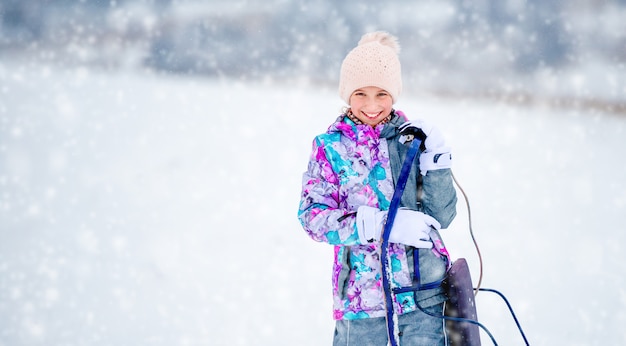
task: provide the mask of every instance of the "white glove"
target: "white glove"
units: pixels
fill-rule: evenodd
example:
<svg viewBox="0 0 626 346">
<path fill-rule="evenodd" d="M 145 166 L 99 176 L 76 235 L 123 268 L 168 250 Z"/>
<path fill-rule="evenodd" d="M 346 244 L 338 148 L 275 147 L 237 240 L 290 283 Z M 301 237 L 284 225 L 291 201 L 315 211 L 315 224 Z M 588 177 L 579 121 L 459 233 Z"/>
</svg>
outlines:
<svg viewBox="0 0 626 346">
<path fill-rule="evenodd" d="M 361 206 L 357 209 L 356 220 L 357 230 L 359 237 L 360 243 L 364 244 L 376 242 L 381 239 L 384 224 L 387 215 L 387 211 L 382 211 L 376 208 L 368 206 Z"/>
<path fill-rule="evenodd" d="M 429 233 L 433 229 L 440 229 L 440 223 L 430 216 L 420 212 L 404 208 L 400 208 L 397 212 L 389 237 L 389 241 L 393 243 L 399 243 L 412 246 L 418 248 L 431 248 L 432 244 Z M 384 225 L 387 215 L 387 211 L 381 211 L 377 208 L 366 206 L 360 206 L 357 211 L 356 218 L 357 228 L 359 239 L 362 244 L 377 242 L 381 239 Z"/>
<path fill-rule="evenodd" d="M 445 141 L 441 132 L 436 128 L 420 120 L 404 122 L 399 128 L 401 134 L 399 141 L 404 144 L 406 142 L 417 138 L 423 141 L 423 146 L 424 150 L 421 154 L 419 159 L 420 167 L 420 172 L 424 177 L 428 171 L 442 169 L 451 168 L 452 164 L 451 149 L 445 146 Z"/>
<path fill-rule="evenodd" d="M 427 174 L 427 171 L 438 170 L 440 169 L 451 168 L 452 164 L 452 160 L 451 151 L 449 147 L 442 147 L 436 149 L 428 150 L 422 152 L 419 158 L 420 173 L 424 176 Z"/>
<path fill-rule="evenodd" d="M 431 248 L 433 245 L 430 239 L 430 232 L 434 229 L 440 229 L 441 227 L 440 223 L 432 217 L 421 212 L 404 208 L 400 208 L 397 212 L 391 231 L 389 238 L 390 242 L 403 244 L 412 246 L 416 248 Z"/>
<path fill-rule="evenodd" d="M 399 141 L 403 144 L 417 137 L 420 141 L 425 141 L 424 145 L 427 150 L 445 146 L 445 141 L 441 132 L 435 127 L 421 120 L 414 120 L 412 121 L 408 121 L 400 125 L 399 129 L 401 137 L 400 135 Z"/>
</svg>

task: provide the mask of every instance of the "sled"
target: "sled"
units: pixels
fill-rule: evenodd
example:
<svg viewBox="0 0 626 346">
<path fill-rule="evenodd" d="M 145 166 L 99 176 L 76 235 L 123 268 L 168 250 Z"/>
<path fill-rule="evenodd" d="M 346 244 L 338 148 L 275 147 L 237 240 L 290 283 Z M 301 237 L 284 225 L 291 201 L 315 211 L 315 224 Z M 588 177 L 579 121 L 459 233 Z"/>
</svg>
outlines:
<svg viewBox="0 0 626 346">
<path fill-rule="evenodd" d="M 480 346 L 480 335 L 478 325 L 469 321 L 478 321 L 474 296 L 474 291 L 468 266 L 465 258 L 460 258 L 453 263 L 443 284 L 444 289 L 448 298 L 444 310 L 444 315 L 452 319 L 445 319 L 445 326 L 450 346 Z"/>
<path fill-rule="evenodd" d="M 513 318 L 527 346 L 529 345 L 528 341 L 511 306 L 505 296 L 496 290 L 483 288 L 474 289 L 472 283 L 468 265 L 464 257 L 454 261 L 444 280 L 436 283 L 437 287 L 440 283 L 444 289 L 448 299 L 444 307 L 444 315 L 434 315 L 421 308 L 419 304 L 416 305 L 421 311 L 433 317 L 444 319 L 447 338 L 449 346 L 481 346 L 479 327 L 487 334 L 495 346 L 497 346 L 495 339 L 488 329 L 479 322 L 477 316 L 474 291 L 486 291 L 498 294 L 506 303 Z M 393 295 L 404 292 L 426 289 L 432 284 L 421 285 L 417 279 L 417 286 L 391 288 L 390 276 L 391 270 L 388 253 L 389 237 L 396 213 L 399 207 L 401 197 L 405 187 L 412 163 L 421 148 L 425 138 L 420 141 L 414 141 L 407 152 L 390 205 L 382 236 L 381 249 L 382 279 L 386 310 L 386 320 L 389 342 L 391 346 L 399 346 L 399 341 L 395 324 L 397 317 L 393 308 Z M 470 215 L 469 204 L 466 194 L 460 187 L 452 174 L 453 179 L 465 197 Z M 472 231 L 470 217 L 470 231 L 480 259 L 480 253 Z M 482 272 L 482 258 L 481 260 L 481 274 Z M 482 273 L 479 286 L 482 278 Z"/>
</svg>

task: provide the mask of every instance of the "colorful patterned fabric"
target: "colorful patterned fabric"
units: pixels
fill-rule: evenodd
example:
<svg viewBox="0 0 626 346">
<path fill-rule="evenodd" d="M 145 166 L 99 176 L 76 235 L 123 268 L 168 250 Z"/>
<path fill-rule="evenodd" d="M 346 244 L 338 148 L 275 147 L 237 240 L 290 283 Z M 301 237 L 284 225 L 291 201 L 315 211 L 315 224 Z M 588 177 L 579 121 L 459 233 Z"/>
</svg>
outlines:
<svg viewBox="0 0 626 346">
<path fill-rule="evenodd" d="M 390 122 L 373 128 L 368 125 L 357 125 L 346 116 L 341 116 L 330 127 L 327 132 L 316 137 L 313 142 L 313 147 L 307 170 L 303 176 L 302 197 L 299 210 L 299 218 L 305 230 L 312 239 L 334 245 L 334 262 L 332 278 L 335 319 L 354 319 L 385 316 L 385 306 L 382 285 L 380 254 L 380 245 L 371 243 L 361 244 L 357 232 L 354 215 L 359 206 L 365 205 L 388 210 L 393 193 L 397 167 L 402 164 L 403 156 L 397 142 L 397 127 L 406 120 L 395 114 Z M 391 283 L 395 287 L 411 286 L 413 277 L 413 254 L 419 253 L 406 245 L 391 243 L 389 249 L 393 274 Z M 432 196 L 423 199 L 438 201 L 424 206 L 423 211 L 433 210 L 428 206 L 448 206 L 446 210 L 429 213 L 446 227 L 454 216 L 456 199 L 451 179 L 442 179 L 434 176 L 451 173 L 447 170 L 432 175 L 435 182 L 429 189 L 445 183 L 450 186 L 445 189 L 444 203 Z M 445 274 L 446 262 L 441 254 L 447 254 L 441 241 L 436 241 L 434 250 L 419 251 L 421 277 L 439 279 Z M 415 295 L 411 292 L 396 295 L 395 311 L 400 314 L 416 310 Z M 440 288 L 419 293 L 418 300 L 422 306 L 431 306 L 445 301 Z M 403 196 L 404 206 L 419 210 L 415 180 L 410 186 L 414 189 Z M 424 179 L 425 188 L 428 184 L 430 171 Z M 422 261 L 426 267 L 422 271 Z"/>
</svg>

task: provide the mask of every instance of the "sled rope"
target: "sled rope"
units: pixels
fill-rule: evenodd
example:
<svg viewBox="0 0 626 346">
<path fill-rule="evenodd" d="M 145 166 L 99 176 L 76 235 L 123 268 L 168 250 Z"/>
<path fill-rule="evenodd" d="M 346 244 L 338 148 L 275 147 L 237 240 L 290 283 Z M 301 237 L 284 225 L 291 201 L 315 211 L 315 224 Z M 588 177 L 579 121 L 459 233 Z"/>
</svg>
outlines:
<svg viewBox="0 0 626 346">
<path fill-rule="evenodd" d="M 477 242 L 474 235 L 472 224 L 472 218 L 469 200 L 467 195 L 464 190 L 461 186 L 453 173 L 452 172 L 452 177 L 454 182 L 461 192 L 464 198 L 467 208 L 468 214 L 468 218 L 469 232 L 471 236 L 474 245 L 476 249 L 479 261 L 479 279 L 475 291 L 474 295 L 476 296 L 480 290 L 481 285 L 483 277 L 483 262 L 482 255 Z"/>
<path fill-rule="evenodd" d="M 529 346 L 529 343 L 516 316 L 512 307 L 508 300 L 504 295 L 504 294 L 498 291 L 498 290 L 486 288 L 478 288 L 478 290 L 494 293 L 501 297 L 504 301 L 506 304 L 511 314 L 511 315 L 515 322 L 519 331 L 525 342 L 526 346 Z"/>
<path fill-rule="evenodd" d="M 413 162 L 418 153 L 421 141 L 413 141 L 406 155 L 396 186 L 388 212 L 386 221 L 382 237 L 381 248 L 381 257 L 383 288 L 385 297 L 387 328 L 389 341 L 392 346 L 399 346 L 398 334 L 396 328 L 397 317 L 394 310 L 393 294 L 391 285 L 392 271 L 390 261 L 390 257 L 388 253 L 389 242 L 389 238 L 395 217 L 400 204 L 401 197 L 404 191 L 411 168 Z"/>
<path fill-rule="evenodd" d="M 389 237 L 406 183 L 414 160 L 420 150 L 420 144 L 424 141 L 413 141 L 405 157 L 403 164 L 390 205 L 382 236 L 381 247 L 381 259 L 383 287 L 385 298 L 388 338 L 391 346 L 399 346 L 398 334 L 396 330 L 397 318 L 394 308 L 393 294 L 403 291 L 406 288 L 392 288 L 391 284 L 392 272 L 390 262 L 390 256 L 388 252 L 389 242 Z M 475 297 L 479 291 L 485 291 L 495 293 L 503 299 L 507 306 L 527 346 L 530 345 L 512 308 L 505 296 L 497 290 L 485 288 L 481 288 L 483 276 L 483 261 L 481 253 L 473 231 L 470 205 L 468 197 L 456 178 L 452 172 L 452 179 L 463 195 L 468 211 L 468 215 L 469 231 L 478 255 L 480 267 L 480 274 L 477 286 L 474 290 Z M 486 327 L 476 320 L 433 314 L 423 309 L 416 300 L 417 308 L 429 316 L 455 321 L 461 323 L 469 323 L 474 324 L 481 328 L 490 338 L 494 345 L 498 345 L 494 337 Z M 406 290 L 416 290 L 413 286 Z"/>
<path fill-rule="evenodd" d="M 508 300 L 502 293 L 494 289 L 485 288 L 481 288 L 481 284 L 483 276 L 483 262 L 481 253 L 473 232 L 472 223 L 471 212 L 469 200 L 467 195 L 452 172 L 452 177 L 454 182 L 461 192 L 465 200 L 468 212 L 469 231 L 478 255 L 480 268 L 479 273 L 479 279 L 477 285 L 474 289 L 475 293 L 474 292 L 475 297 L 479 291 L 491 292 L 496 294 L 502 298 L 506 304 L 526 345 L 528 346 L 529 343 L 523 330 L 515 314 L 513 309 Z M 458 322 L 464 322 L 478 325 L 482 330 L 486 332 L 495 346 L 497 346 L 496 340 L 486 327 L 477 321 L 466 319 L 447 316 L 437 316 L 426 311 L 417 302 L 417 307 L 423 312 L 431 316 L 442 318 L 445 320 L 450 320 Z"/>
<path fill-rule="evenodd" d="M 445 320 L 449 320 L 462 323 L 468 323 L 476 325 L 482 329 L 490 338 L 494 346 L 498 346 L 497 342 L 491 332 L 482 324 L 476 320 L 468 319 L 465 318 L 448 316 L 435 314 L 430 312 L 426 310 L 417 302 L 415 303 L 419 310 L 425 314 L 435 318 L 439 318 Z"/>
</svg>

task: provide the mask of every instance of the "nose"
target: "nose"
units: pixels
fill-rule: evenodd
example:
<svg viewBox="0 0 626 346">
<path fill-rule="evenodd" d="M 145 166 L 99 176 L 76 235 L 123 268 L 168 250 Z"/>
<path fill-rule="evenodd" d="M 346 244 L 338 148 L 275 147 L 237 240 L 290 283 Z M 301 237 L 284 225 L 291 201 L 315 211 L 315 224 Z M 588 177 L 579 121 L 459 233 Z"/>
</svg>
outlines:
<svg viewBox="0 0 626 346">
<path fill-rule="evenodd" d="M 375 112 L 379 110 L 380 108 L 380 106 L 376 100 L 372 98 L 368 98 L 365 103 L 364 108 L 363 106 L 364 111 L 369 112 Z"/>
<path fill-rule="evenodd" d="M 376 102 L 375 98 L 369 95 L 367 95 L 363 101 L 363 103 L 365 107 L 369 107 L 375 104 Z"/>
</svg>

